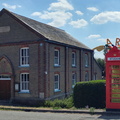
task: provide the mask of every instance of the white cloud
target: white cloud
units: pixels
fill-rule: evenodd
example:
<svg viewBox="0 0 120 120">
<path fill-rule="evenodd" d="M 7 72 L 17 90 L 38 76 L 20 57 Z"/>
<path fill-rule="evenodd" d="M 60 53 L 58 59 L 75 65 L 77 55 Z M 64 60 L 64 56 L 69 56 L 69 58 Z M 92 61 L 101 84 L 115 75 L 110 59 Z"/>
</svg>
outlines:
<svg viewBox="0 0 120 120">
<path fill-rule="evenodd" d="M 72 15 L 70 12 L 58 11 L 51 12 L 47 11 L 42 12 L 44 13 L 39 12 L 35 12 L 30 15 L 35 16 L 37 16 L 42 19 L 51 20 L 53 21 L 47 24 L 57 27 L 60 27 L 65 25 L 68 19 L 69 19 L 73 16 Z"/>
<path fill-rule="evenodd" d="M 76 21 L 71 21 L 69 24 L 76 28 L 80 28 L 88 25 L 88 22 L 83 19 L 80 19 Z"/>
<path fill-rule="evenodd" d="M 50 19 L 53 21 L 49 23 L 47 23 L 56 27 L 60 27 L 65 25 L 67 20 L 71 18 L 72 16 L 72 14 L 68 12 L 61 11 L 51 12 L 45 11 L 44 14 L 40 15 L 39 17 L 42 19 Z"/>
<path fill-rule="evenodd" d="M 106 39 L 102 38 L 96 40 L 104 43 L 106 43 Z"/>
<path fill-rule="evenodd" d="M 79 15 L 83 15 L 84 14 L 80 11 L 76 11 L 75 13 Z"/>
<path fill-rule="evenodd" d="M 71 4 L 68 3 L 67 0 L 58 0 L 58 2 L 52 3 L 51 2 L 50 6 L 47 11 L 39 12 L 35 12 L 30 15 L 33 16 L 37 16 L 41 19 L 51 20 L 52 21 L 47 24 L 57 27 L 61 27 L 65 25 L 67 21 L 67 20 L 71 19 L 72 15 L 69 11 L 68 13 L 68 10 L 72 10 L 74 9 Z"/>
<path fill-rule="evenodd" d="M 94 11 L 95 12 L 99 10 L 95 7 L 88 7 L 87 9 L 91 11 Z"/>
<path fill-rule="evenodd" d="M 21 8 L 21 6 L 19 5 L 10 5 L 6 3 L 1 4 L 6 8 L 15 10 L 17 8 Z"/>
<path fill-rule="evenodd" d="M 102 36 L 98 34 L 95 35 L 90 35 L 89 34 L 88 39 L 93 39 L 100 38 Z"/>
<path fill-rule="evenodd" d="M 35 12 L 30 15 L 32 16 L 40 16 L 41 14 L 41 12 Z"/>
<path fill-rule="evenodd" d="M 90 21 L 95 23 L 96 24 L 104 24 L 108 22 L 115 22 L 120 23 L 120 12 L 116 11 L 111 11 L 113 12 L 108 11 L 107 12 L 103 12 L 99 14 L 94 16 Z"/>
<path fill-rule="evenodd" d="M 49 8 L 48 9 L 48 10 L 52 10 L 55 11 L 57 10 L 62 11 L 60 10 L 64 11 L 69 10 L 73 10 L 74 9 L 72 5 L 70 3 L 69 4 L 67 0 L 58 0 L 58 2 L 51 3 Z"/>
</svg>

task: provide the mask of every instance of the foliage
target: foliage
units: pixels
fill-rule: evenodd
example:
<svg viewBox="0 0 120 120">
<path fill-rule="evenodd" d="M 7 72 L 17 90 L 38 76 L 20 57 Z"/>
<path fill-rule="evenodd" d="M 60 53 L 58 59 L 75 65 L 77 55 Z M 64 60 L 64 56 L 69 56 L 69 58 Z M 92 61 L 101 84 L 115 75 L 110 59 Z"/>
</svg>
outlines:
<svg viewBox="0 0 120 120">
<path fill-rule="evenodd" d="M 103 71 L 105 68 L 105 60 L 100 58 L 97 58 L 96 60 L 99 65 L 100 65 Z"/>
<path fill-rule="evenodd" d="M 44 106 L 47 107 L 60 108 L 72 108 L 73 106 L 73 98 L 71 95 L 71 97 L 60 100 L 61 99 L 56 99 L 52 101 L 50 100 L 45 101 L 45 102 Z"/>
<path fill-rule="evenodd" d="M 82 82 L 77 83 L 74 89 L 73 100 L 74 98 L 74 103 L 75 107 L 80 108 L 84 108 L 86 106 L 97 108 L 104 108 L 105 106 L 105 80 L 92 80 L 94 81 Z"/>
<path fill-rule="evenodd" d="M 101 76 L 105 76 L 105 60 L 100 58 L 97 58 L 96 61 L 101 68 L 102 69 L 102 73 L 103 75 Z"/>
</svg>

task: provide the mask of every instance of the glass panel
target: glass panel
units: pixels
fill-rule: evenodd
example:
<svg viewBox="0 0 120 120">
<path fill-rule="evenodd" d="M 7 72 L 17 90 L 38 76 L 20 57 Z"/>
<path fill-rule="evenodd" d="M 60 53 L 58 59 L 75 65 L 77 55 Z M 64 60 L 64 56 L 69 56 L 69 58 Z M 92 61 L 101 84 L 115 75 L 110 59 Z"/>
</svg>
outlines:
<svg viewBox="0 0 120 120">
<path fill-rule="evenodd" d="M 20 55 L 21 59 L 20 57 L 21 63 L 21 65 L 25 65 L 29 64 L 29 48 L 21 48 L 21 57 Z"/>
<path fill-rule="evenodd" d="M 120 98 L 120 94 L 112 94 L 112 98 Z"/>
<path fill-rule="evenodd" d="M 112 93 L 120 93 L 120 89 L 112 89 Z"/>
<path fill-rule="evenodd" d="M 111 79 L 111 102 L 116 103 L 120 103 L 120 66 L 118 65 L 112 65 L 111 68 L 111 75 L 110 73 Z M 115 93 L 115 94 L 114 95 L 114 93 Z M 119 98 L 119 99 L 118 100 L 118 98 Z"/>
<path fill-rule="evenodd" d="M 112 65 L 111 68 L 114 69 L 120 69 L 120 66 L 118 65 Z"/>
<path fill-rule="evenodd" d="M 56 74 L 54 77 L 54 89 L 59 89 L 59 74 Z"/>
<path fill-rule="evenodd" d="M 120 70 L 112 70 L 112 73 L 115 74 L 119 74 L 120 72 Z"/>
<path fill-rule="evenodd" d="M 55 64 L 58 65 L 59 61 L 58 63 L 58 58 L 55 58 Z"/>
<path fill-rule="evenodd" d="M 111 102 L 116 103 L 120 103 L 120 99 L 112 99 Z"/>
<path fill-rule="evenodd" d="M 120 83 L 120 79 L 112 79 L 112 83 Z"/>
<path fill-rule="evenodd" d="M 56 81 L 55 85 L 55 89 L 58 89 L 58 83 Z"/>
<path fill-rule="evenodd" d="M 29 90 L 29 74 L 28 73 L 24 73 L 22 74 L 21 75 L 21 86 L 22 84 L 21 89 L 22 90 Z"/>
<path fill-rule="evenodd" d="M 120 75 L 116 75 L 114 74 L 113 73 L 112 78 L 120 78 Z"/>
<path fill-rule="evenodd" d="M 112 88 L 120 88 L 120 84 L 112 84 Z"/>
<path fill-rule="evenodd" d="M 55 57 L 58 57 L 58 51 L 55 51 Z"/>
</svg>

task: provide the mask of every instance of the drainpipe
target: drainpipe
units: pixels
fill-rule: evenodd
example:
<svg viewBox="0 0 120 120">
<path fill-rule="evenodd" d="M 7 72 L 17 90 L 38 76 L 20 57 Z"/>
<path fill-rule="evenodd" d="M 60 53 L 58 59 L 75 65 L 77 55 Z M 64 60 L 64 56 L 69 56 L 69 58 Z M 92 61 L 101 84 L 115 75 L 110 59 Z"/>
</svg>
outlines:
<svg viewBox="0 0 120 120">
<path fill-rule="evenodd" d="M 67 56 L 68 48 L 66 45 L 65 50 L 65 97 L 67 97 L 67 78 L 68 80 L 67 73 L 67 60 L 68 54 Z"/>
<path fill-rule="evenodd" d="M 94 69 L 93 64 L 93 50 L 91 53 L 91 80 L 93 80 L 93 67 Z"/>
</svg>

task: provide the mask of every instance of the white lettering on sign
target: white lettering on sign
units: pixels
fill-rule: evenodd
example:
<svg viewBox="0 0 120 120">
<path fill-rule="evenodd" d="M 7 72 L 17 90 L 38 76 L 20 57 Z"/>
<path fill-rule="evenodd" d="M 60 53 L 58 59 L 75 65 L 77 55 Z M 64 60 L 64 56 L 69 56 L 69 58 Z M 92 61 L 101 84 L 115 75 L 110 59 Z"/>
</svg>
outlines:
<svg viewBox="0 0 120 120">
<path fill-rule="evenodd" d="M 2 26 L 4 27 L 0 27 L 0 33 L 7 32 L 11 31 L 10 30 L 10 26 Z"/>
<path fill-rule="evenodd" d="M 109 61 L 113 61 L 120 60 L 120 57 L 108 57 L 107 61 L 108 60 Z"/>
</svg>

